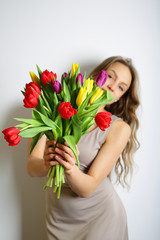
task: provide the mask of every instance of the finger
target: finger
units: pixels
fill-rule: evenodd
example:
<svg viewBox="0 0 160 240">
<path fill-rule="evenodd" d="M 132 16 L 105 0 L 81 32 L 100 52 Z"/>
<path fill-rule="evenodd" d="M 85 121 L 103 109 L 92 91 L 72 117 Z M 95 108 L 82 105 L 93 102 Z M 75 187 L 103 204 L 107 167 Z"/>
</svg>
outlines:
<svg viewBox="0 0 160 240">
<path fill-rule="evenodd" d="M 50 155 L 46 154 L 44 157 L 44 161 L 46 165 L 47 164 L 48 165 L 51 160 L 54 159 L 54 155 L 52 154 L 48 154 Z"/>
<path fill-rule="evenodd" d="M 69 147 L 70 147 L 68 143 L 66 142 L 63 143 L 68 146 Z"/>
<path fill-rule="evenodd" d="M 62 162 L 63 164 L 64 161 L 71 165 L 72 166 L 74 166 L 76 162 L 76 159 L 69 156 L 68 154 L 64 153 L 63 156 L 59 155 L 60 154 L 55 154 L 54 158 L 56 159 L 54 160 L 60 161 L 58 160 L 62 161 L 60 163 Z"/>
<path fill-rule="evenodd" d="M 50 166 L 58 165 L 59 163 L 60 162 L 53 160 L 55 161 L 50 161 Z"/>
<path fill-rule="evenodd" d="M 80 151 L 79 153 L 78 146 L 76 145 L 77 155 L 79 155 Z M 69 144 L 66 142 L 63 143 L 68 146 L 70 148 Z"/>
<path fill-rule="evenodd" d="M 75 165 L 75 157 L 72 157 L 67 153 L 59 148 L 55 148 L 55 153 L 58 153 L 58 156 L 61 157 L 62 161 L 64 159 L 69 162 L 69 163 L 73 165 L 74 163 Z M 57 156 L 56 154 L 55 157 Z"/>
<path fill-rule="evenodd" d="M 65 145 L 61 144 L 57 143 L 59 144 L 56 144 L 56 148 L 55 149 L 57 149 L 57 147 L 63 151 L 64 152 L 65 152 L 72 157 L 74 157 L 74 153 L 72 152 L 71 148 Z M 55 150 L 55 151 L 56 151 L 57 150 Z"/>
<path fill-rule="evenodd" d="M 48 154 L 50 155 L 46 155 L 44 159 L 44 164 L 47 166 L 53 166 L 57 164 L 60 164 L 56 161 L 55 160 L 55 154 Z"/>
<path fill-rule="evenodd" d="M 63 165 L 65 169 L 70 170 L 71 170 L 74 165 L 72 165 L 68 162 L 62 159 L 60 156 L 56 155 L 55 157 L 56 161 L 62 165 L 62 167 Z"/>
<path fill-rule="evenodd" d="M 47 146 L 54 146 L 56 143 L 56 141 L 54 140 L 48 140 L 46 143 Z"/>
<path fill-rule="evenodd" d="M 47 151 L 45 152 L 49 154 L 51 153 L 55 153 L 55 148 L 53 147 L 48 147 Z"/>
</svg>

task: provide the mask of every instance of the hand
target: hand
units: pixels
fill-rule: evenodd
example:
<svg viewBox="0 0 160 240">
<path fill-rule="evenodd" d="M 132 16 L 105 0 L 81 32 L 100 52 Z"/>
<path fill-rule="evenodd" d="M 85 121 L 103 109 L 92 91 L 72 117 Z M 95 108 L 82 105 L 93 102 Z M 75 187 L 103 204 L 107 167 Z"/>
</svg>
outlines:
<svg viewBox="0 0 160 240">
<path fill-rule="evenodd" d="M 66 142 L 63 144 L 56 144 L 56 146 L 54 150 L 55 152 L 54 157 L 58 163 L 59 163 L 65 167 L 65 172 L 69 173 L 70 172 L 72 171 L 74 166 L 75 166 L 76 160 L 75 156 L 68 144 Z M 77 151 L 78 156 L 79 154 L 79 152 L 77 147 L 76 145 Z"/>
<path fill-rule="evenodd" d="M 68 172 L 72 170 L 74 165 L 75 165 L 76 161 L 75 155 L 74 154 L 67 143 L 66 142 L 63 144 L 56 144 L 56 141 L 54 140 L 50 140 L 46 142 L 46 146 L 44 154 L 44 162 L 45 166 L 49 168 L 50 167 L 59 164 L 59 163 L 65 167 L 65 171 Z M 77 146 L 76 145 L 77 150 L 77 154 L 79 155 L 79 151 Z"/>
<path fill-rule="evenodd" d="M 50 140 L 46 142 L 46 146 L 45 148 L 44 155 L 43 159 L 44 157 L 44 162 L 45 166 L 49 169 L 50 167 L 55 165 L 60 163 L 56 161 L 55 162 L 54 156 L 55 158 L 55 147 L 56 141 L 54 140 Z"/>
</svg>

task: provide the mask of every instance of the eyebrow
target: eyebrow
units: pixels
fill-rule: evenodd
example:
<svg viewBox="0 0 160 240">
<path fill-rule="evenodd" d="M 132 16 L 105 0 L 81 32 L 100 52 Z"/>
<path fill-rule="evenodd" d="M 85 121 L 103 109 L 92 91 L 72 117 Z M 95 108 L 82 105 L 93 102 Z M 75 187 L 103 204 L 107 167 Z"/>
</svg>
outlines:
<svg viewBox="0 0 160 240">
<path fill-rule="evenodd" d="M 122 82 L 120 83 L 124 85 L 127 87 L 129 86 L 125 83 L 123 82 Z"/>
<path fill-rule="evenodd" d="M 107 69 L 111 71 L 115 74 L 116 77 L 118 77 L 116 72 L 112 69 Z M 122 84 L 126 86 L 127 87 L 129 86 L 125 83 L 124 82 L 120 82 L 120 84 Z"/>
</svg>

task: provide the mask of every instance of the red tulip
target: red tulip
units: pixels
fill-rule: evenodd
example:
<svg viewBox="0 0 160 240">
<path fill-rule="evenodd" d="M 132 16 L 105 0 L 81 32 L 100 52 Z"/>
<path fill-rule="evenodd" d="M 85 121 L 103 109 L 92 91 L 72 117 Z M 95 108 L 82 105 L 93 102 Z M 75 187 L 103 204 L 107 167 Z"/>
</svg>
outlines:
<svg viewBox="0 0 160 240">
<path fill-rule="evenodd" d="M 43 73 L 42 71 L 41 80 L 44 86 L 47 86 L 47 83 L 51 82 L 49 81 L 57 80 L 57 76 L 56 72 L 55 75 L 52 71 L 50 72 L 47 70 L 46 69 Z"/>
<path fill-rule="evenodd" d="M 30 87 L 34 89 L 40 96 L 41 94 L 41 88 L 40 87 L 37 83 L 33 82 L 28 83 L 30 84 L 26 84 L 26 89 Z"/>
<path fill-rule="evenodd" d="M 59 106 L 59 112 L 62 118 L 67 119 L 68 119 L 73 116 L 73 115 L 77 113 L 77 110 L 72 107 L 70 102 L 62 102 Z"/>
<path fill-rule="evenodd" d="M 111 117 L 109 116 L 113 115 L 109 112 L 101 112 L 97 113 L 95 117 L 95 121 L 99 128 L 103 131 L 105 131 L 105 129 L 109 127 L 111 122 Z"/>
<path fill-rule="evenodd" d="M 33 107 L 37 106 L 39 98 L 39 95 L 41 95 L 41 89 L 39 85 L 33 82 L 28 83 L 30 84 L 26 84 L 26 90 L 24 95 L 25 97 L 23 101 L 24 103 L 24 107 L 29 108 L 35 108 Z"/>
<path fill-rule="evenodd" d="M 11 128 L 4 129 L 2 132 L 4 135 L 5 140 L 9 143 L 9 146 L 14 146 L 18 145 L 21 139 L 21 136 L 17 135 L 20 133 L 20 130 L 14 127 L 9 127 Z"/>
</svg>

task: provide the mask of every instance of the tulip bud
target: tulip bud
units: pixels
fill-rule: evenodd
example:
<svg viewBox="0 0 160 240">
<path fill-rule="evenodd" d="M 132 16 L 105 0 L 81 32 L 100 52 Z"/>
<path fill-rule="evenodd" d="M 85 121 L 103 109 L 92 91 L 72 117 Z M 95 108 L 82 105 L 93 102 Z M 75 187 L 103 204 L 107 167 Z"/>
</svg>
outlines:
<svg viewBox="0 0 160 240">
<path fill-rule="evenodd" d="M 101 71 L 97 77 L 96 80 L 96 84 L 101 87 L 102 86 L 104 85 L 106 81 L 108 76 L 106 72 L 103 70 L 101 70 Z"/>
<path fill-rule="evenodd" d="M 54 81 L 50 82 L 52 83 L 53 90 L 58 94 L 62 91 L 62 87 L 60 82 L 58 81 Z"/>
<path fill-rule="evenodd" d="M 52 72 L 53 71 L 49 72 L 48 70 L 45 70 L 43 73 L 42 71 L 41 80 L 44 86 L 47 86 L 47 83 L 50 83 L 50 81 L 58 79 L 57 78 L 57 74 Z"/>
<path fill-rule="evenodd" d="M 62 81 L 64 77 L 65 79 L 68 75 L 68 73 L 64 72 L 61 77 L 61 81 Z"/>
<path fill-rule="evenodd" d="M 63 102 L 59 105 L 59 109 L 58 109 L 60 114 L 62 118 L 66 119 L 70 119 L 74 114 L 77 114 L 77 110 L 72 107 L 70 102 Z"/>
<path fill-rule="evenodd" d="M 17 135 L 20 133 L 20 130 L 14 127 L 10 127 L 8 128 L 3 130 L 2 132 L 4 135 L 5 140 L 9 143 L 9 146 L 14 146 L 18 145 L 21 139 L 21 136 Z"/>
<path fill-rule="evenodd" d="M 73 63 L 72 66 L 72 67 L 71 73 L 72 79 L 75 74 L 79 66 L 77 62 L 77 64 Z"/>
<path fill-rule="evenodd" d="M 39 85 L 40 87 L 40 80 L 34 72 L 29 72 L 31 78 L 33 82 Z"/>
<path fill-rule="evenodd" d="M 109 112 L 100 112 L 98 113 L 97 113 L 95 117 L 95 121 L 98 127 L 103 131 L 105 131 L 105 129 L 109 127 L 111 122 L 111 115 L 113 115 Z"/>
<path fill-rule="evenodd" d="M 90 99 L 90 103 L 91 105 L 98 99 L 102 96 L 103 92 L 104 91 L 99 88 L 93 95 Z"/>
<path fill-rule="evenodd" d="M 41 94 L 41 90 L 40 86 L 36 83 L 35 82 L 31 82 L 27 84 L 26 85 L 26 91 L 29 87 L 29 90 L 31 88 L 35 90 L 40 96 Z"/>
<path fill-rule="evenodd" d="M 81 106 L 81 105 L 85 99 L 87 94 L 87 89 L 82 87 L 83 88 L 80 88 L 76 101 L 76 103 L 78 107 Z"/>
<path fill-rule="evenodd" d="M 85 82 L 85 86 L 87 89 L 88 94 L 92 91 L 93 87 L 94 80 L 91 80 L 89 77 Z"/>
<path fill-rule="evenodd" d="M 26 88 L 25 90 L 24 97 L 25 97 L 23 101 L 24 103 L 24 107 L 28 108 L 32 108 L 37 106 L 39 98 L 39 95 L 41 95 L 41 89 L 39 85 L 33 82 L 28 83 L 30 84 L 26 84 Z"/>
<path fill-rule="evenodd" d="M 78 79 L 81 84 L 82 87 L 83 83 L 83 74 L 81 73 L 80 73 L 77 75 L 76 82 L 77 85 Z"/>
</svg>

